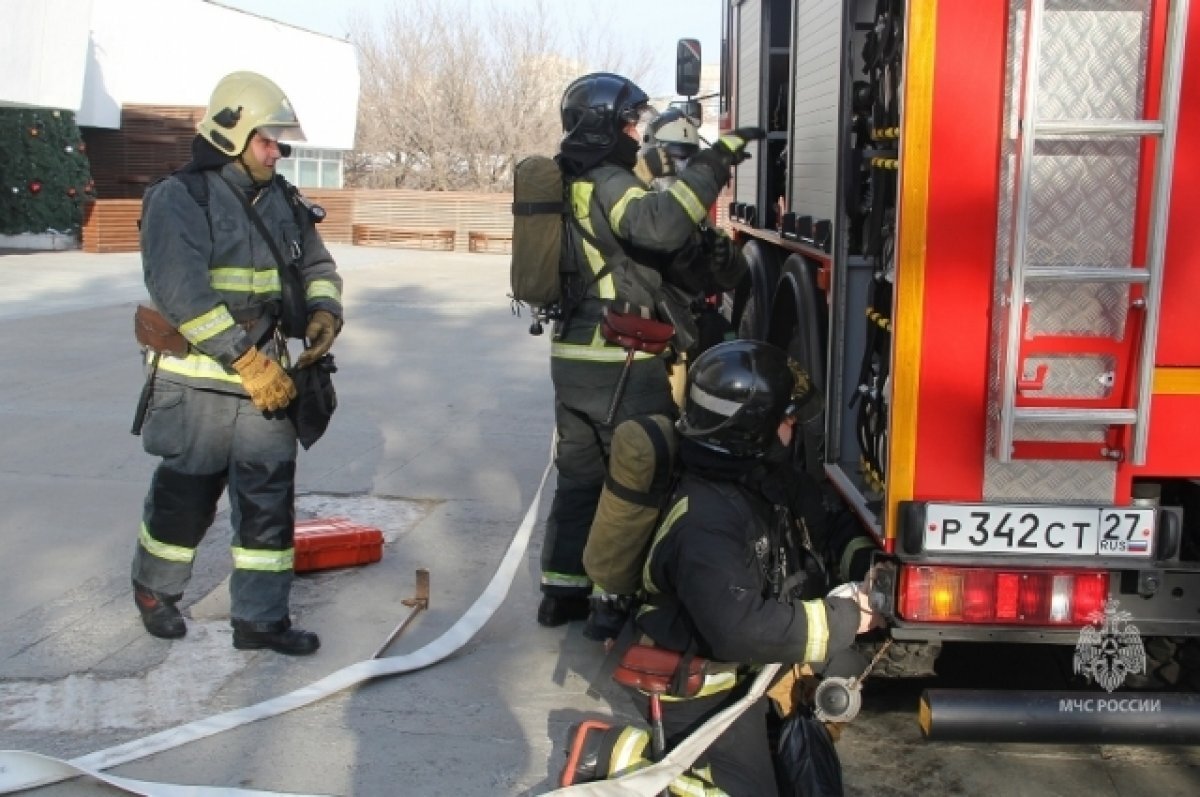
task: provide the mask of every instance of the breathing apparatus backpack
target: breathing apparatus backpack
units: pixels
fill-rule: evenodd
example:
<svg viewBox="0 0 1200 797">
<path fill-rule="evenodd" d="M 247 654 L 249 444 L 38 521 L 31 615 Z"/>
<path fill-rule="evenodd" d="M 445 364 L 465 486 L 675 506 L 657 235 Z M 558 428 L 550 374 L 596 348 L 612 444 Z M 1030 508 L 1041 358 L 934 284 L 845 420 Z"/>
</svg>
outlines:
<svg viewBox="0 0 1200 797">
<path fill-rule="evenodd" d="M 677 481 L 678 433 L 671 418 L 663 415 L 634 417 L 619 424 L 613 432 L 609 461 L 609 468 L 583 554 L 583 567 L 599 591 L 614 595 L 633 595 L 641 590 L 643 565 L 662 511 Z"/>
<path fill-rule="evenodd" d="M 563 261 L 563 229 L 567 209 L 563 176 L 557 163 L 550 157 L 537 155 L 525 158 L 516 165 L 514 176 L 512 255 L 510 271 L 511 297 L 515 302 L 525 303 L 533 308 L 535 313 L 543 315 L 560 303 L 562 294 L 560 271 Z"/>
<path fill-rule="evenodd" d="M 616 295 L 613 305 L 642 318 L 652 318 L 657 314 L 664 321 L 674 324 L 676 320 L 669 312 L 663 297 L 662 275 L 655 268 L 639 264 L 628 255 L 620 245 L 607 245 L 582 225 L 571 210 L 568 194 L 569 186 L 554 158 L 539 155 L 525 158 L 517 164 L 514 173 L 512 256 L 510 271 L 510 297 L 515 305 L 526 304 L 532 308 L 534 317 L 530 334 L 542 334 L 541 321 L 566 318 L 599 280 L 611 275 Z M 569 236 L 577 236 L 602 254 L 605 264 L 598 272 L 583 277 L 571 253 L 572 244 Z"/>
</svg>

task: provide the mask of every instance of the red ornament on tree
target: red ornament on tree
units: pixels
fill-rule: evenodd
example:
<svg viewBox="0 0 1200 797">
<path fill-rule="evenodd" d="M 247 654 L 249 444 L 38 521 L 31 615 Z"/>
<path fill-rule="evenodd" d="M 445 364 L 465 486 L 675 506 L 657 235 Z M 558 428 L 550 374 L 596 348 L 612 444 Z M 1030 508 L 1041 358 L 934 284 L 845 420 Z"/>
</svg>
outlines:
<svg viewBox="0 0 1200 797">
<path fill-rule="evenodd" d="M 69 197 L 74 198 L 77 194 L 76 188 L 72 186 L 67 188 L 66 192 Z"/>
<path fill-rule="evenodd" d="M 36 194 L 40 193 L 43 185 L 41 181 L 37 180 L 29 181 L 28 187 L 31 193 Z"/>
</svg>

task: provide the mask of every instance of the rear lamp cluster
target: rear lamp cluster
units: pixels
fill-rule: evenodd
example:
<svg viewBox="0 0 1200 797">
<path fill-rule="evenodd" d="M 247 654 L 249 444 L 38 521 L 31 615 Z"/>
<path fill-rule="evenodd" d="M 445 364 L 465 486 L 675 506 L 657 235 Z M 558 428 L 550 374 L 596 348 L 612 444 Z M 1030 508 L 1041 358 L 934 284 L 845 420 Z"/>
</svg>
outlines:
<svg viewBox="0 0 1200 797">
<path fill-rule="evenodd" d="M 1090 622 L 1090 614 L 1103 611 L 1108 594 L 1108 573 L 1104 571 L 1045 569 L 1007 569 L 941 566 L 909 566 L 901 568 L 898 615 L 908 621 L 1019 625 L 1081 626 Z"/>
</svg>

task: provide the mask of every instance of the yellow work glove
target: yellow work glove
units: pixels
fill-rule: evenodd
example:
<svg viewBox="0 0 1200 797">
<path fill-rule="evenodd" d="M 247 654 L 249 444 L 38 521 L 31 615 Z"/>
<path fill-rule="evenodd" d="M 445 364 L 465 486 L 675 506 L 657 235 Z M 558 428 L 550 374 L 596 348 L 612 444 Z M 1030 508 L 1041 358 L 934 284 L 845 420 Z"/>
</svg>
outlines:
<svg viewBox="0 0 1200 797">
<path fill-rule="evenodd" d="M 296 395 L 296 389 L 291 379 L 280 365 L 261 353 L 257 348 L 252 347 L 231 365 L 239 375 L 246 390 L 255 406 L 262 411 L 274 411 L 284 408 Z"/>
<path fill-rule="evenodd" d="M 302 352 L 297 361 L 297 368 L 305 368 L 322 357 L 330 350 L 337 333 L 337 323 L 333 314 L 325 310 L 316 310 L 310 315 L 305 335 L 310 345 Z"/>
</svg>

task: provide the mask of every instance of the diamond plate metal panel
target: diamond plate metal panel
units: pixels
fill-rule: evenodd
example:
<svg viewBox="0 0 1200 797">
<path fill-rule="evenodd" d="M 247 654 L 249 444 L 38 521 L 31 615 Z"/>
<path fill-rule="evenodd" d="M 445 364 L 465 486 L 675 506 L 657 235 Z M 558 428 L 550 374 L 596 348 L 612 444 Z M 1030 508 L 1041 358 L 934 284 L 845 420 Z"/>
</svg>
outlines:
<svg viewBox="0 0 1200 797">
<path fill-rule="evenodd" d="M 1027 264 L 1119 268 L 1131 265 L 1139 147 L 1137 141 L 1066 139 L 1038 142 L 1031 171 L 1026 252 Z M 1150 0 L 1047 0 L 1039 64 L 1039 119 L 1139 119 L 1143 105 Z M 1004 331 L 1004 312 L 993 313 L 988 439 L 985 457 L 983 499 L 1071 502 L 1111 501 L 1115 485 L 1115 462 L 1051 462 L 1024 460 L 1004 464 L 994 458 Z M 1027 335 L 1069 335 L 1123 337 L 1130 293 L 1126 285 L 1033 283 L 1027 285 Z M 1001 308 L 1006 294 L 1015 194 L 1015 170 L 1026 1 L 1011 3 L 1005 104 L 1007 127 L 1002 142 L 996 272 L 993 307 Z M 1044 395 L 1096 398 L 1109 395 L 1112 358 L 1071 356 L 1028 360 L 1029 373 L 1042 363 L 1049 365 Z M 1070 427 L 1016 424 L 1015 440 L 1104 443 L 1105 427 Z"/>
<path fill-rule="evenodd" d="M 1142 71 L 1148 40 L 1148 0 L 1051 0 L 1046 3 L 1039 69 L 1039 117 L 1045 119 L 1140 119 L 1145 85 Z"/>
<path fill-rule="evenodd" d="M 1115 361 L 1108 356 L 1084 357 L 1057 356 L 1053 357 L 1031 357 L 1026 360 L 1026 371 L 1031 376 L 1036 373 L 1037 366 L 1045 365 L 1047 369 L 1043 388 L 1028 395 L 1039 398 L 1080 398 L 1099 399 L 1108 397 L 1111 393 Z M 1056 429 L 1056 435 L 1061 436 L 1061 429 Z"/>
</svg>

